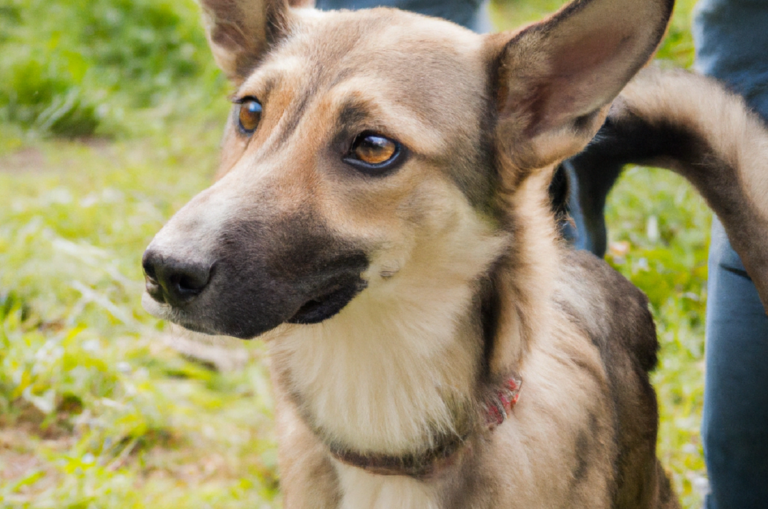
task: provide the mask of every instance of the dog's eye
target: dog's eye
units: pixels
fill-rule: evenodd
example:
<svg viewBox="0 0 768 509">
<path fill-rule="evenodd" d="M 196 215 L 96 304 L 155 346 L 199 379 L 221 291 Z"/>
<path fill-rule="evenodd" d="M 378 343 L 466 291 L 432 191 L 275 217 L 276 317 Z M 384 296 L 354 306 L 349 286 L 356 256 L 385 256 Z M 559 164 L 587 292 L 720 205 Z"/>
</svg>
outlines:
<svg viewBox="0 0 768 509">
<path fill-rule="evenodd" d="M 239 112 L 239 129 L 245 134 L 252 134 L 256 129 L 261 119 L 263 109 L 261 103 L 253 97 L 244 98 L 240 103 Z"/>
<path fill-rule="evenodd" d="M 380 173 L 393 167 L 400 160 L 403 151 L 401 145 L 397 142 L 378 134 L 370 132 L 364 132 L 356 137 L 353 142 L 347 155 L 344 160 L 355 167 L 368 173 Z"/>
<path fill-rule="evenodd" d="M 387 162 L 394 156 L 397 151 L 397 144 L 391 140 L 384 137 L 371 134 L 358 137 L 353 144 L 352 149 L 354 156 L 361 161 L 373 165 L 378 165 Z"/>
</svg>

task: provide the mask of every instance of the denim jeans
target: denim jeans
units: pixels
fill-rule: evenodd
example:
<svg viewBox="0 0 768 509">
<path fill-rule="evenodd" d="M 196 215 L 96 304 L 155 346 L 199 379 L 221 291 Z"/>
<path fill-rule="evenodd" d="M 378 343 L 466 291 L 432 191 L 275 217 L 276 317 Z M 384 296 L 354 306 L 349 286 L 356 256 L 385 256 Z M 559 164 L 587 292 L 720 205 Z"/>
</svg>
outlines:
<svg viewBox="0 0 768 509">
<path fill-rule="evenodd" d="M 768 507 L 768 320 L 757 293 L 738 256 L 733 250 L 719 221 L 714 218 L 710 250 L 707 317 L 706 322 L 706 371 L 702 437 L 711 490 L 704 505 L 708 509 L 755 509 Z M 693 30 L 697 46 L 696 67 L 702 73 L 718 78 L 734 91 L 744 96 L 750 106 L 767 119 L 768 113 L 768 0 L 701 0 L 697 6 Z"/>
<path fill-rule="evenodd" d="M 737 255 L 732 249 L 720 221 L 713 222 L 709 266 L 705 389 L 702 436 L 711 491 L 706 500 L 706 509 L 755 509 L 768 507 L 768 318 L 759 300 L 757 292 Z"/>
<path fill-rule="evenodd" d="M 479 33 L 491 32 L 492 28 L 487 10 L 487 3 L 483 0 L 316 0 L 316 7 L 320 9 L 355 9 L 370 8 L 380 6 L 392 7 L 446 19 L 471 29 Z"/>
</svg>

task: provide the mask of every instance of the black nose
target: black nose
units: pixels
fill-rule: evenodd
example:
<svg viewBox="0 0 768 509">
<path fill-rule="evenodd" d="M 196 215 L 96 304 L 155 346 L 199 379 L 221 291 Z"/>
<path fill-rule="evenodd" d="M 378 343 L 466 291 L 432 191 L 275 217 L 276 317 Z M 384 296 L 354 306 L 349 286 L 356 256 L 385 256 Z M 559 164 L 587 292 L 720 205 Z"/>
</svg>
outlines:
<svg viewBox="0 0 768 509">
<path fill-rule="evenodd" d="M 142 264 L 145 272 L 146 288 L 152 298 L 161 303 L 167 303 L 173 306 L 178 306 L 189 303 L 203 291 L 210 280 L 211 266 L 192 262 L 186 262 L 163 255 L 156 251 L 150 249 L 143 254 Z"/>
</svg>

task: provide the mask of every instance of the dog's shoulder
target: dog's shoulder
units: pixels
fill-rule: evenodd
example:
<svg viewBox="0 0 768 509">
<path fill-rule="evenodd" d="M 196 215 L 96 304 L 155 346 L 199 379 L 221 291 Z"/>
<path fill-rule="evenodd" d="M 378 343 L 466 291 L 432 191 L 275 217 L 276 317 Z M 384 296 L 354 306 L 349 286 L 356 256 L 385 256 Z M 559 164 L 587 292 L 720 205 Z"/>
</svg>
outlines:
<svg viewBox="0 0 768 509">
<path fill-rule="evenodd" d="M 656 366 L 658 345 L 655 327 L 646 295 L 604 261 L 586 251 L 568 250 L 563 258 L 563 263 L 555 294 L 556 303 L 576 326 L 583 330 L 600 350 L 606 364 L 613 364 L 613 357 L 627 355 L 647 372 Z"/>
</svg>

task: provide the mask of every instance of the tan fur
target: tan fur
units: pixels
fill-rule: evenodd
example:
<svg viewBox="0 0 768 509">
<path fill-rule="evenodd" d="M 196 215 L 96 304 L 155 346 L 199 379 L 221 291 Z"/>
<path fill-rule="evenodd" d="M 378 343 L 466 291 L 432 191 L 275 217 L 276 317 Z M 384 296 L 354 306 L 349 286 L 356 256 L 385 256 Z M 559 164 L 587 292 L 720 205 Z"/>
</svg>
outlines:
<svg viewBox="0 0 768 509">
<path fill-rule="evenodd" d="M 264 325 L 276 395 L 282 483 L 286 508 L 611 508 L 664 509 L 677 507 L 655 458 L 656 406 L 647 376 L 655 354 L 655 335 L 644 298 L 616 274 L 567 252 L 558 241 L 547 192 L 555 164 L 582 148 L 599 128 L 612 98 L 651 54 L 663 32 L 672 4 L 661 0 L 579 0 L 546 21 L 514 33 L 483 37 L 443 21 L 387 9 L 322 13 L 309 9 L 292 10 L 279 1 L 203 0 L 209 38 L 217 60 L 237 88 L 234 98 L 257 97 L 264 108 L 260 125 L 251 136 L 237 130 L 237 105 L 228 129 L 218 181 L 179 211 L 148 247 L 153 258 L 173 259 L 178 252 L 185 260 L 214 267 L 208 305 L 175 306 L 146 296 L 144 306 L 159 316 L 237 335 L 240 323 L 252 324 L 247 306 L 290 317 L 300 307 L 280 299 L 326 268 L 305 275 L 321 253 L 364 252 L 367 268 L 359 275 L 366 287 L 337 313 L 317 324 Z M 447 436 L 465 441 L 444 468 L 425 476 L 384 476 L 340 461 L 329 450 L 347 450 L 370 457 L 428 453 Z M 392 174 L 371 177 L 342 162 L 346 147 L 362 132 L 375 132 L 407 146 L 408 159 Z M 523 397 L 503 424 L 492 431 L 485 426 L 485 403 L 513 373 L 523 377 Z M 258 281 L 266 290 L 256 297 L 250 291 Z M 229 280 L 216 275 L 230 269 Z"/>
</svg>

